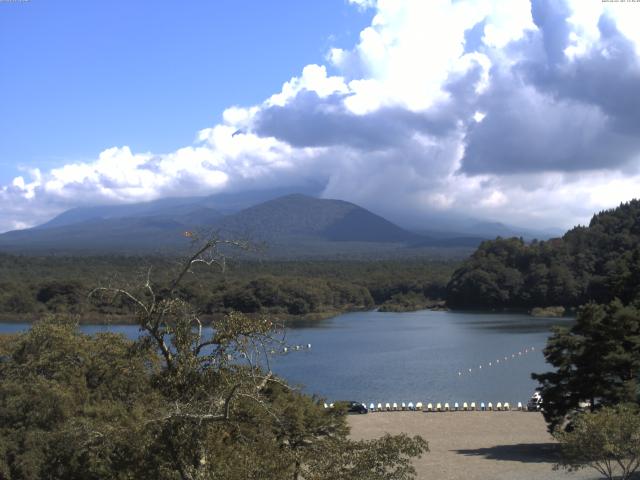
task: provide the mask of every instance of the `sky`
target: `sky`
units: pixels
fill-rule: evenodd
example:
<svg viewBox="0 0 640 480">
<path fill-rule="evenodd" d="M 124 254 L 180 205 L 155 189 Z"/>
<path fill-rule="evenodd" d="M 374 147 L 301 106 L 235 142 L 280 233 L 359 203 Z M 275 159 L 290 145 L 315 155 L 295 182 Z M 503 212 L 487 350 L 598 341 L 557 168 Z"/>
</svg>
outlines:
<svg viewBox="0 0 640 480">
<path fill-rule="evenodd" d="M 92 2 L 65 0 L 0 0 L 0 231 L 31 227 L 75 206 L 140 202 L 170 196 L 188 196 L 308 184 L 321 185 L 321 196 L 352 201 L 394 219 L 417 226 L 434 215 L 475 217 L 535 228 L 566 227 L 587 222 L 593 213 L 640 196 L 640 2 L 589 0 L 361 0 L 284 1 L 232 0 L 178 2 L 173 0 Z"/>
</svg>

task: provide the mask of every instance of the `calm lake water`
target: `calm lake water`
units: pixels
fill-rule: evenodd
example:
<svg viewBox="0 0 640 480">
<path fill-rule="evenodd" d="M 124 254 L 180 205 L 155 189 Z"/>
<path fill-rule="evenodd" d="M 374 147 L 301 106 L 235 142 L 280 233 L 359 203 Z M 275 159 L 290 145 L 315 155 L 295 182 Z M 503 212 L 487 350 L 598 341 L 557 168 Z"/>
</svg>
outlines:
<svg viewBox="0 0 640 480">
<path fill-rule="evenodd" d="M 407 313 L 362 312 L 345 314 L 325 321 L 303 324 L 287 330 L 286 339 L 289 344 L 312 344 L 312 349 L 277 356 L 271 360 L 272 369 L 293 384 L 302 385 L 305 391 L 317 394 L 331 401 L 345 399 L 366 402 L 456 402 L 470 401 L 525 403 L 536 387 L 536 383 L 530 379 L 530 372 L 546 372 L 549 368 L 541 354 L 553 324 L 568 324 L 572 320 L 535 318 L 514 314 L 488 314 L 420 311 Z M 136 326 L 89 326 L 81 327 L 87 333 L 110 330 L 120 332 L 133 339 L 139 334 Z M 0 324 L 0 334 L 28 329 L 28 324 Z"/>
</svg>

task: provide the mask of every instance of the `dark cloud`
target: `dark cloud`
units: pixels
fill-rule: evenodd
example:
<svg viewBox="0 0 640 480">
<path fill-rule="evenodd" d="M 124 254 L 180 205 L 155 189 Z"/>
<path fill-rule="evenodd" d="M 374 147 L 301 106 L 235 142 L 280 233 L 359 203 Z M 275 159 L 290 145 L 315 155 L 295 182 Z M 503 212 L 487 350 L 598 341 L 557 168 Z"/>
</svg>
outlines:
<svg viewBox="0 0 640 480">
<path fill-rule="evenodd" d="M 494 66 L 491 73 L 491 87 L 477 99 L 477 107 L 488 115 L 481 123 L 469 126 L 461 171 L 470 174 L 506 174 L 549 171 L 569 172 L 583 170 L 622 168 L 640 154 L 640 101 L 638 90 L 640 83 L 640 68 L 633 44 L 618 31 L 613 21 L 605 15 L 600 18 L 599 27 L 601 39 L 584 54 L 570 60 L 564 53 L 569 43 L 568 9 L 563 2 L 547 0 L 532 1 L 532 15 L 538 29 L 510 47 L 517 57 L 525 59 L 508 67 Z"/>
<path fill-rule="evenodd" d="M 284 106 L 271 106 L 260 111 L 254 123 L 254 132 L 261 136 L 271 136 L 297 147 L 344 146 L 366 151 L 372 151 L 397 147 L 405 143 L 417 132 L 442 137 L 456 129 L 456 117 L 449 108 L 436 108 L 424 113 L 418 113 L 399 107 L 381 108 L 371 113 L 359 115 L 350 112 L 344 105 L 345 95 L 334 95 L 324 98 L 319 97 L 315 92 L 303 90 L 299 93 Z"/>
<path fill-rule="evenodd" d="M 532 0 L 531 5 L 532 18 L 535 24 L 542 33 L 541 37 L 546 55 L 547 65 L 551 66 L 563 63 L 565 56 L 564 51 L 568 44 L 569 40 L 570 30 L 567 20 L 571 13 L 566 3 L 562 0 Z"/>
<path fill-rule="evenodd" d="M 597 106 L 611 119 L 612 127 L 622 134 L 640 134 L 640 65 L 633 44 L 618 31 L 613 20 L 604 14 L 598 24 L 601 38 L 597 45 L 585 54 L 572 61 L 567 59 L 559 65 L 548 66 L 537 63 L 523 64 L 522 69 L 530 82 L 540 89 L 554 95 L 559 100 L 568 99 Z"/>
<path fill-rule="evenodd" d="M 640 142 L 635 139 L 618 134 L 612 130 L 609 119 L 596 106 L 568 101 L 560 102 L 525 85 L 513 90 L 514 78 L 509 76 L 498 81 L 495 77 L 493 85 L 479 103 L 479 107 L 488 113 L 482 122 L 469 125 L 466 140 L 466 148 L 461 170 L 470 174 L 494 173 L 498 174 L 531 173 L 546 171 L 571 171 L 606 168 L 610 168 L 629 159 L 640 147 Z"/>
</svg>

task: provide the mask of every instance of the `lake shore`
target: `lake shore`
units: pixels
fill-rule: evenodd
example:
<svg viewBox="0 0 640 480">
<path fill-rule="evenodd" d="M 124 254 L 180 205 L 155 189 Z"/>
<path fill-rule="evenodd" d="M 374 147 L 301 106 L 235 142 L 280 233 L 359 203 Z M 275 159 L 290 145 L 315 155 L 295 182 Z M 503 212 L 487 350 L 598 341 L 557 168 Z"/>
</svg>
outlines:
<svg viewBox="0 0 640 480">
<path fill-rule="evenodd" d="M 248 316 L 257 316 L 262 315 L 267 316 L 286 327 L 294 327 L 300 324 L 307 324 L 311 322 L 317 322 L 348 313 L 375 311 L 406 313 L 424 310 L 437 311 L 446 311 L 442 302 L 420 306 L 415 308 L 383 309 L 379 307 L 364 309 L 360 307 L 349 308 L 342 310 L 328 310 L 300 315 L 270 312 L 258 313 L 247 313 Z M 78 324 L 83 325 L 136 325 L 137 320 L 134 314 L 100 314 L 93 312 L 79 314 L 60 314 L 78 318 Z M 33 323 L 44 317 L 53 313 L 41 313 L 37 314 L 31 313 L 27 314 L 0 312 L 0 323 L 16 324 L 21 323 Z M 213 321 L 228 314 L 224 312 L 205 314 L 200 317 L 204 325 L 208 325 Z"/>
<path fill-rule="evenodd" d="M 571 473 L 561 470 L 554 471 L 553 467 L 557 460 L 557 445 L 547 431 L 543 417 L 537 412 L 453 412 L 443 413 L 397 412 L 374 413 L 350 416 L 351 436 L 355 439 L 372 439 L 388 433 L 395 434 L 422 435 L 429 443 L 430 452 L 414 462 L 419 479 L 456 480 L 483 480 L 487 479 L 504 480 L 588 480 L 600 478 L 595 470 L 587 469 Z"/>
</svg>

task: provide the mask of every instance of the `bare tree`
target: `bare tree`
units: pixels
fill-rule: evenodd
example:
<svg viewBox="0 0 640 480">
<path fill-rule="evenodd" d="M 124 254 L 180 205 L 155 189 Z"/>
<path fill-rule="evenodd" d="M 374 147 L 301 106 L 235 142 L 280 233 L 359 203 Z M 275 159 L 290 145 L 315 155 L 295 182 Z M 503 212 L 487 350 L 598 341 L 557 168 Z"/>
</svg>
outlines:
<svg viewBox="0 0 640 480">
<path fill-rule="evenodd" d="M 154 283 L 151 268 L 137 288 L 99 287 L 90 294 L 125 299 L 135 308 L 137 322 L 143 332 L 140 342 L 154 348 L 164 364 L 154 381 L 161 396 L 162 410 L 148 417 L 145 424 L 150 432 L 140 436 L 150 442 L 147 450 L 153 451 L 149 474 L 161 478 L 180 478 L 184 480 L 267 478 L 307 478 L 403 480 L 414 478 L 415 472 L 409 460 L 429 450 L 426 442 L 419 437 L 391 436 L 367 442 L 354 442 L 348 439 L 348 427 L 340 409 L 323 409 L 317 400 L 293 391 L 272 373 L 269 363 L 270 352 L 285 350 L 283 330 L 270 318 L 261 315 L 249 316 L 234 312 L 205 325 L 197 311 L 181 294 L 181 283 L 200 266 L 217 267 L 224 271 L 226 263 L 225 249 L 247 249 L 251 246 L 246 242 L 224 240 L 214 235 L 198 245 L 163 288 Z"/>
<path fill-rule="evenodd" d="M 198 311 L 180 296 L 180 285 L 199 266 L 218 267 L 223 273 L 226 267 L 226 256 L 222 249 L 234 249 L 249 250 L 249 242 L 222 239 L 215 236 L 200 243 L 192 254 L 178 266 L 177 272 L 164 289 L 154 284 L 151 267 L 142 285 L 137 288 L 123 288 L 115 286 L 105 286 L 94 289 L 89 295 L 113 299 L 119 296 L 127 300 L 134 308 L 137 323 L 143 332 L 143 341 L 151 342 L 160 353 L 165 363 L 160 387 L 166 399 L 165 409 L 152 421 L 159 424 L 159 430 L 181 430 L 187 427 L 203 434 L 193 436 L 186 453 L 183 439 L 168 448 L 181 477 L 186 480 L 210 478 L 212 468 L 207 459 L 206 431 L 210 423 L 231 421 L 235 402 L 250 400 L 268 411 L 269 407 L 262 394 L 269 381 L 278 382 L 269 368 L 268 351 L 282 344 L 282 330 L 270 319 L 264 316 L 249 316 L 238 313 L 232 313 L 205 326 Z M 173 442 L 172 435 L 167 434 L 168 441 Z"/>
</svg>

